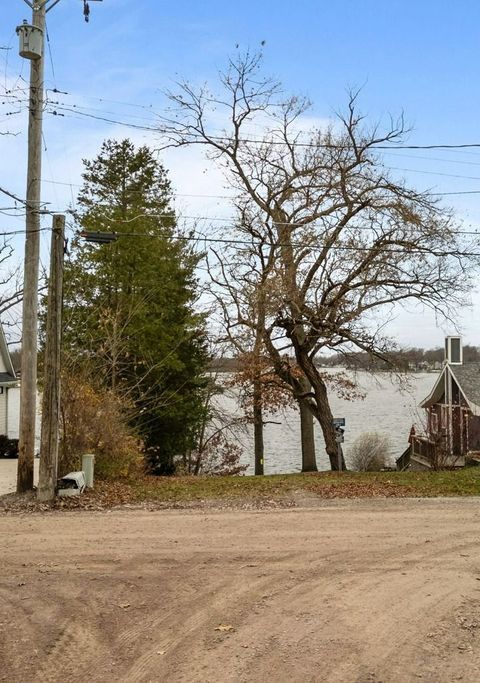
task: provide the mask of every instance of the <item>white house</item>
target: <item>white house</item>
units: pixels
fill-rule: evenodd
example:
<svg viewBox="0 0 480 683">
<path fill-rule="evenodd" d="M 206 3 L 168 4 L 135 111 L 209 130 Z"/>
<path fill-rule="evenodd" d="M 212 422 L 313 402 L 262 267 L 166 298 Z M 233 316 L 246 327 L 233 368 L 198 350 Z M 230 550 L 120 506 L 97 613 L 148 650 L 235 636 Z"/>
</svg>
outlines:
<svg viewBox="0 0 480 683">
<path fill-rule="evenodd" d="M 19 382 L 14 369 L 11 359 L 3 330 L 0 324 L 0 436 L 5 436 L 9 439 L 18 439 L 20 394 Z"/>
</svg>

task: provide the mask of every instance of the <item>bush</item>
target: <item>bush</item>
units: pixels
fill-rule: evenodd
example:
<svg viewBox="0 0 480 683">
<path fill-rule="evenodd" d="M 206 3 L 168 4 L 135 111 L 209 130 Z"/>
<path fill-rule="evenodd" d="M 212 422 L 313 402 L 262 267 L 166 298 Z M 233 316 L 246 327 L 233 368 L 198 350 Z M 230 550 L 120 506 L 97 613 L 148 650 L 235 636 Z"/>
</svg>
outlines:
<svg viewBox="0 0 480 683">
<path fill-rule="evenodd" d="M 386 464 L 390 458 L 391 454 L 391 446 L 389 436 L 375 432 L 364 432 L 354 441 L 349 454 L 350 466 L 353 470 L 360 471 L 380 471 Z"/>
<path fill-rule="evenodd" d="M 65 373 L 62 378 L 61 420 L 62 434 L 59 456 L 59 476 L 81 468 L 81 456 L 85 453 L 95 453 L 95 474 L 101 478 L 117 478 L 129 476 L 143 467 L 143 460 L 141 452 L 141 442 L 128 425 L 126 414 L 128 408 L 122 400 L 109 391 L 95 388 L 89 381 L 80 375 Z"/>
</svg>

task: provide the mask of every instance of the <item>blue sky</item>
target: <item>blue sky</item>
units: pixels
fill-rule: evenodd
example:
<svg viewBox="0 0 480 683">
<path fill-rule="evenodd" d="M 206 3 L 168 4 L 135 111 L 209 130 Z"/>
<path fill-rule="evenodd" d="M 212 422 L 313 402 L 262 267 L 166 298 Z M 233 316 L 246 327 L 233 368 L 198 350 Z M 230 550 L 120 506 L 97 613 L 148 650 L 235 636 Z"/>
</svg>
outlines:
<svg viewBox="0 0 480 683">
<path fill-rule="evenodd" d="M 46 55 L 46 85 L 70 94 L 58 96 L 59 102 L 84 107 L 83 113 L 150 126 L 163 103 L 161 92 L 181 76 L 195 82 L 212 81 L 235 47 L 256 49 L 265 40 L 265 72 L 281 79 L 287 91 L 308 95 L 314 104 L 313 115 L 326 119 L 345 105 L 347 88 L 363 86 L 359 105 L 372 122 L 403 111 L 412 130 L 407 139 L 412 143 L 424 144 L 480 142 L 478 37 L 480 22 L 480 4 L 475 0 L 442 1 L 424 0 L 356 0 L 246 1 L 237 3 L 136 0 L 107 0 L 91 3 L 91 23 L 83 22 L 81 0 L 62 0 L 47 17 L 51 52 Z M 157 144 L 152 134 L 69 113 L 65 117 L 45 114 L 44 200 L 59 210 L 73 201 L 80 181 L 81 158 L 95 156 L 104 137 L 130 137 L 139 143 Z M 480 150 L 462 151 L 400 151 L 389 154 L 385 161 L 419 189 L 432 188 L 437 192 L 480 190 Z M 224 201 L 183 196 L 189 194 L 221 194 L 223 178 L 194 152 L 169 153 L 164 159 L 179 194 L 179 208 L 190 215 L 224 216 L 229 210 Z M 0 184 L 24 195 L 26 155 L 26 114 L 9 114 L 19 109 L 11 101 L 0 105 L 0 125 L 21 134 L 14 138 L 0 137 Z M 23 0 L 2 0 L 0 11 L 0 46 L 12 48 L 0 51 L 0 93 L 6 87 L 25 88 L 29 65 L 18 57 L 15 26 L 31 14 Z M 441 343 L 442 332 L 430 316 L 401 314 L 391 329 L 402 344 L 431 346 Z M 479 195 L 448 197 L 448 203 L 470 227 L 480 226 Z M 466 313 L 461 322 L 466 341 L 480 345 L 480 306 Z M 22 217 L 0 215 L 0 229 L 22 228 Z M 14 242 L 21 258 L 23 237 Z M 44 237 L 42 254 L 46 260 L 48 237 Z M 1 198 L 0 207 L 10 205 Z"/>
</svg>

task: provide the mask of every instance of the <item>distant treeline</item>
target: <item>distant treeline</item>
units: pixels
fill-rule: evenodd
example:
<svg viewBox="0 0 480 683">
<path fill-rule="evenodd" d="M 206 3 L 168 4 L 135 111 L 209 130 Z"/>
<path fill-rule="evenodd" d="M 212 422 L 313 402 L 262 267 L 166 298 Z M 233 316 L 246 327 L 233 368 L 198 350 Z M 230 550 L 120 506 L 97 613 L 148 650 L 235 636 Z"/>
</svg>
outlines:
<svg viewBox="0 0 480 683">
<path fill-rule="evenodd" d="M 372 357 L 366 353 L 336 354 L 332 356 L 325 356 L 318 359 L 321 366 L 332 367 L 339 366 L 373 370 L 388 370 L 394 365 L 401 370 L 426 370 L 433 369 L 445 360 L 445 350 L 440 347 L 435 349 L 412 348 L 391 353 L 386 355 L 387 361 Z M 463 349 L 463 362 L 467 363 L 480 361 L 480 347 L 465 345 Z"/>
<path fill-rule="evenodd" d="M 317 365 L 321 367 L 343 367 L 370 370 L 389 370 L 393 365 L 401 370 L 428 370 L 433 369 L 443 362 L 445 355 L 444 348 L 427 349 L 419 348 L 411 348 L 386 355 L 388 360 L 386 361 L 372 357 L 366 353 L 347 353 L 318 356 L 316 360 Z M 238 360 L 234 358 L 216 358 L 211 361 L 210 370 L 216 372 L 235 372 L 239 366 Z M 480 347 L 465 345 L 463 349 L 463 363 L 480 362 Z"/>
</svg>

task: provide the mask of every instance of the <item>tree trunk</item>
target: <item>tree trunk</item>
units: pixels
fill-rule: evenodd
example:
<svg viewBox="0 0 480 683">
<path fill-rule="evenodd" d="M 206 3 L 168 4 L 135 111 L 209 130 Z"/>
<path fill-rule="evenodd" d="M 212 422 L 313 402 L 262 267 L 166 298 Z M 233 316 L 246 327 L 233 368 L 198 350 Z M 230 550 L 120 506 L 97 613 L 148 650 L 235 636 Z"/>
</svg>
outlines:
<svg viewBox="0 0 480 683">
<path fill-rule="evenodd" d="M 314 388 L 316 399 L 316 406 L 317 418 L 321 426 L 325 442 L 326 451 L 329 458 L 332 471 L 339 471 L 338 445 L 335 436 L 335 431 L 333 425 L 333 417 L 330 407 L 326 387 L 322 379 L 317 375 L 312 385 Z M 341 463 L 341 470 L 345 471 L 346 467 L 343 455 L 343 451 L 341 451 L 340 461 Z"/>
<path fill-rule="evenodd" d="M 314 416 L 308 405 L 307 401 L 303 399 L 299 399 L 301 434 L 302 458 L 302 472 L 318 471 L 316 462 L 314 433 Z M 301 382 L 303 391 L 308 392 L 312 387 L 306 378 L 302 378 Z"/>
<path fill-rule="evenodd" d="M 255 475 L 264 475 L 264 452 L 263 423 L 263 414 L 261 400 L 261 384 L 259 380 L 254 380 L 253 397 L 254 434 L 254 471 Z"/>
<path fill-rule="evenodd" d="M 339 471 L 338 445 L 336 439 L 335 430 L 333 424 L 333 417 L 328 398 L 327 388 L 318 370 L 313 363 L 309 356 L 296 346 L 296 355 L 298 363 L 310 382 L 315 396 L 315 401 L 307 402 L 309 408 L 318 420 L 322 430 L 325 442 L 326 451 L 329 458 L 332 471 Z M 343 450 L 341 450 L 340 460 L 341 464 L 341 470 L 345 472 L 346 468 L 343 454 Z"/>
</svg>

